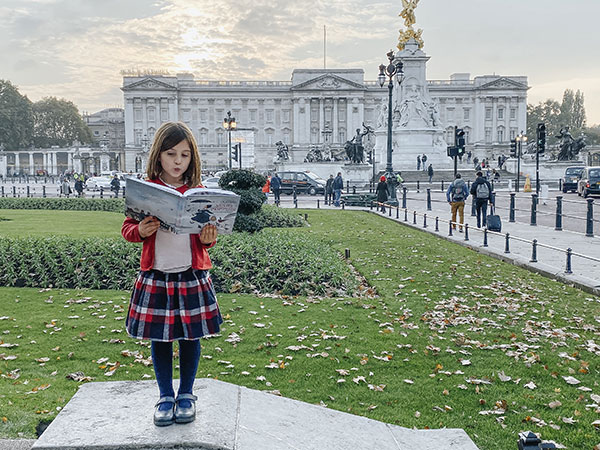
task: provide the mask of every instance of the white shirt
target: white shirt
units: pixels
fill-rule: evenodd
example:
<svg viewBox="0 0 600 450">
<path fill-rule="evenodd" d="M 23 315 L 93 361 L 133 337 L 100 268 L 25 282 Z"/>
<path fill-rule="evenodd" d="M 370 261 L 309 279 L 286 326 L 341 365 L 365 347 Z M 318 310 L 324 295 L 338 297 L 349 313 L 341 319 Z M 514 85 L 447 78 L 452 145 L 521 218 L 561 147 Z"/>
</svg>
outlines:
<svg viewBox="0 0 600 450">
<path fill-rule="evenodd" d="M 158 229 L 156 233 L 154 262 L 153 269 L 168 273 L 173 273 L 185 271 L 192 266 L 192 258 L 190 234 L 176 234 L 171 232 Z"/>
</svg>

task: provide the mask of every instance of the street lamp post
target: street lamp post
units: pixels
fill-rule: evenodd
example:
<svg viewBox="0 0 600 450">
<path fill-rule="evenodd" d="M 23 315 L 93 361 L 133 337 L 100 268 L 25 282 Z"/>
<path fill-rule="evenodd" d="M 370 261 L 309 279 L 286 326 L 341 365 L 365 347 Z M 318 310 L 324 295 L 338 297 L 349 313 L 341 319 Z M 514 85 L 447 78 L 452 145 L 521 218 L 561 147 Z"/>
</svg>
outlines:
<svg viewBox="0 0 600 450">
<path fill-rule="evenodd" d="M 523 134 L 522 130 L 521 133 L 515 138 L 518 144 L 517 155 L 517 177 L 516 192 L 519 192 L 520 178 L 520 166 L 522 150 L 522 144 L 523 142 L 527 143 L 527 136 Z"/>
<path fill-rule="evenodd" d="M 398 60 L 394 63 L 394 53 L 392 49 L 387 55 L 389 62 L 386 67 L 383 63 L 379 67 L 379 71 L 378 80 L 381 87 L 384 86 L 386 79 L 388 80 L 388 98 L 387 155 L 387 162 L 385 175 L 388 187 L 389 197 L 388 202 L 390 205 L 397 206 L 398 202 L 396 195 L 397 180 L 392 167 L 392 107 L 393 85 L 394 77 L 398 82 L 398 87 L 402 83 L 404 75 L 403 70 L 403 63 Z"/>
<path fill-rule="evenodd" d="M 237 125 L 235 118 L 231 116 L 231 111 L 227 111 L 227 115 L 223 120 L 223 127 L 227 130 L 228 134 L 228 167 L 230 171 L 232 168 L 232 159 L 231 136 L 231 131 L 236 129 Z"/>
</svg>

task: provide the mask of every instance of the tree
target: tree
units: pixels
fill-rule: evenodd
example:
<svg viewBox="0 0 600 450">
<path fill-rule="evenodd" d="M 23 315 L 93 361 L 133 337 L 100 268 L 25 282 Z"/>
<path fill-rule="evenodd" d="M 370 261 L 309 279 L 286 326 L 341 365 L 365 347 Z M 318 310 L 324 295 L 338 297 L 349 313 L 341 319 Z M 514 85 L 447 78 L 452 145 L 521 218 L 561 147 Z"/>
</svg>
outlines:
<svg viewBox="0 0 600 450">
<path fill-rule="evenodd" d="M 17 150 L 24 147 L 28 147 L 31 143 L 33 128 L 32 102 L 25 96 L 21 95 L 16 87 L 9 80 L 0 80 L 0 144 L 3 144 L 6 150 Z"/>
<path fill-rule="evenodd" d="M 545 123 L 547 131 L 547 142 L 550 144 L 556 143 L 554 136 L 559 133 L 561 126 L 560 115 L 561 117 L 561 106 L 556 100 L 549 99 L 544 102 L 540 102 L 537 106 L 528 105 L 527 110 L 527 135 L 530 139 L 534 139 L 536 135 L 537 123 Z"/>
<path fill-rule="evenodd" d="M 40 148 L 49 147 L 55 145 L 62 147 L 71 145 L 76 141 L 83 143 L 90 143 L 92 140 L 92 134 L 89 128 L 80 115 L 75 104 L 64 99 L 58 99 L 55 97 L 47 97 L 33 104 L 34 129 L 33 138 L 35 146 Z"/>
<path fill-rule="evenodd" d="M 583 93 L 577 90 L 574 101 L 573 108 L 573 113 L 572 124 L 574 128 L 581 131 L 585 128 L 586 124 L 586 116 L 584 104 L 584 97 Z"/>
<path fill-rule="evenodd" d="M 560 106 L 560 119 L 562 126 L 569 126 L 571 129 L 573 125 L 574 105 L 575 101 L 575 97 L 574 92 L 570 89 L 565 89 L 563 96 L 562 102 Z"/>
</svg>

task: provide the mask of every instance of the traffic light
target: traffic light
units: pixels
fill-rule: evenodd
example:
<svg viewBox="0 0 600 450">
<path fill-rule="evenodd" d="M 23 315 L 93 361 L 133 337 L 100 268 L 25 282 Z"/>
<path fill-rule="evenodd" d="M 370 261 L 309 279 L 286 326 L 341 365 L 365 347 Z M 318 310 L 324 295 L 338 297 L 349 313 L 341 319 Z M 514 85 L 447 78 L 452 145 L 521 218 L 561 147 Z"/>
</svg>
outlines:
<svg viewBox="0 0 600 450">
<path fill-rule="evenodd" d="M 539 123 L 537 126 L 537 152 L 540 153 L 544 153 L 545 149 L 546 139 L 546 127 L 544 123 Z"/>
<path fill-rule="evenodd" d="M 455 127 L 455 145 L 457 149 L 457 155 L 461 155 L 464 154 L 465 150 L 465 133 L 463 129 Z"/>
<path fill-rule="evenodd" d="M 512 157 L 516 157 L 517 155 L 517 143 L 516 139 L 512 139 L 510 142 L 510 154 Z"/>
<path fill-rule="evenodd" d="M 373 160 L 372 155 L 373 155 L 373 151 L 369 151 L 367 154 L 367 162 L 370 164 L 372 164 Z"/>
<path fill-rule="evenodd" d="M 458 148 L 455 146 L 448 146 L 447 149 L 447 154 L 449 157 L 453 157 L 458 156 Z"/>
<path fill-rule="evenodd" d="M 235 144 L 232 148 L 232 159 L 236 161 L 236 162 L 239 161 L 239 157 L 241 149 L 241 144 L 239 143 L 237 144 Z"/>
</svg>

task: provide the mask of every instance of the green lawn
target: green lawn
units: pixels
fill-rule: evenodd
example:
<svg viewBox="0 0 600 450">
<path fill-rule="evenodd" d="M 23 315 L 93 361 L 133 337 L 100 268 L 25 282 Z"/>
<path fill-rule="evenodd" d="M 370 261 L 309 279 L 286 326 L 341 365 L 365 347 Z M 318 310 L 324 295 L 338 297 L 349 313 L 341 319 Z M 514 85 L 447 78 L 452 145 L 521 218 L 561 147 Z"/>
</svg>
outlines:
<svg viewBox="0 0 600 450">
<path fill-rule="evenodd" d="M 59 235 L 69 235 L 75 237 L 115 237 L 120 235 L 120 228 L 125 216 L 121 213 L 97 211 L 45 210 L 34 210 L 0 209 L 0 235 L 10 236 Z"/>
<path fill-rule="evenodd" d="M 589 448 L 600 441 L 592 422 L 599 419 L 600 388 L 599 365 L 600 299 L 580 291 L 421 232 L 368 213 L 345 211 L 307 211 L 311 227 L 292 231 L 327 238 L 342 253 L 347 247 L 351 252 L 350 262 L 374 289 L 354 298 L 277 298 L 227 294 L 218 298 L 226 320 L 221 337 L 205 340 L 198 376 L 215 378 L 257 389 L 277 391 L 289 397 L 408 427 L 427 428 L 462 427 L 481 449 L 515 449 L 518 431 L 530 429 L 569 448 Z M 32 437 L 37 421 L 54 417 L 81 384 L 65 377 L 79 371 L 97 381 L 153 378 L 146 342 L 137 342 L 125 336 L 124 323 L 128 300 L 128 292 L 2 288 L 0 292 L 0 334 L 0 437 Z M 121 215 L 100 212 L 86 229 L 120 228 Z M 63 211 L 52 219 L 59 230 Z"/>
</svg>

